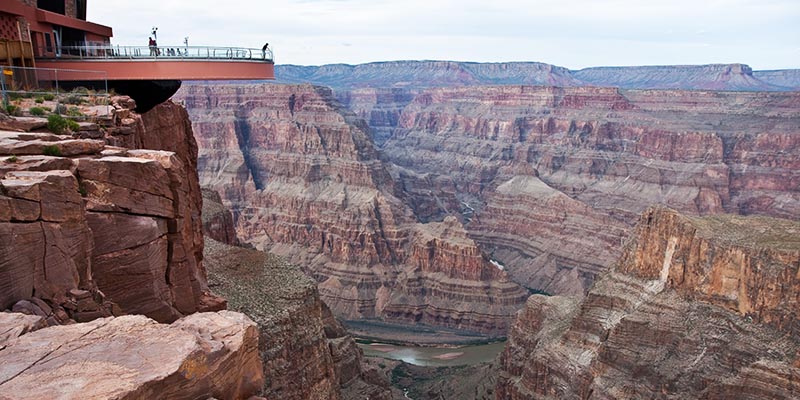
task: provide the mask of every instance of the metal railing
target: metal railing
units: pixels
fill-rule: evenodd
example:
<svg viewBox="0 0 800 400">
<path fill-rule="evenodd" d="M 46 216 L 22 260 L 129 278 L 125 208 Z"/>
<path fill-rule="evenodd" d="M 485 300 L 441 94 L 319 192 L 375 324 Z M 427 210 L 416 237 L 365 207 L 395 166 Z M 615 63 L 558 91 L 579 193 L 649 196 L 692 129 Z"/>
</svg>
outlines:
<svg viewBox="0 0 800 400">
<path fill-rule="evenodd" d="M 51 113 L 64 114 L 75 120 L 85 120 L 110 116 L 110 94 L 108 90 L 107 72 L 103 71 L 94 71 L 8 66 L 0 66 L 0 104 L 10 114 L 40 116 Z M 75 87 L 75 80 L 93 83 L 97 90 L 92 90 L 81 87 Z M 66 82 L 59 79 L 59 75 L 71 77 Z M 33 111 L 38 109 L 41 113 Z"/>
<path fill-rule="evenodd" d="M 50 56 L 42 56 L 37 58 L 86 59 L 146 59 L 150 60 L 165 59 L 234 60 L 250 61 L 255 60 L 273 62 L 273 53 L 271 49 L 266 50 L 236 47 L 188 46 L 158 46 L 154 47 L 144 46 L 85 45 L 81 46 L 62 46 L 56 49 L 43 47 L 39 48 L 37 54 L 50 54 Z"/>
</svg>

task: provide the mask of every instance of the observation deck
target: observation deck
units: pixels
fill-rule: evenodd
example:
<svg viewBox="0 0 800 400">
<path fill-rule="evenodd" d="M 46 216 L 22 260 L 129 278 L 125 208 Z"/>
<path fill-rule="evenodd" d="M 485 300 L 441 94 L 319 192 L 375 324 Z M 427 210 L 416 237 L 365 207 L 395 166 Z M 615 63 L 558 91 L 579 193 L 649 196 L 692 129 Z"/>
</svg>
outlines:
<svg viewBox="0 0 800 400">
<path fill-rule="evenodd" d="M 41 49 L 38 53 L 48 55 L 36 57 L 36 67 L 66 70 L 58 78 L 63 81 L 80 81 L 86 79 L 86 74 L 77 71 L 105 72 L 106 79 L 110 81 L 209 80 L 257 80 L 274 79 L 274 68 L 273 55 L 270 49 L 266 50 L 235 47 L 187 46 L 160 46 L 153 48 L 146 46 L 90 46 L 61 46 L 57 53 L 50 49 Z M 76 71 L 73 75 L 67 71 Z"/>
</svg>

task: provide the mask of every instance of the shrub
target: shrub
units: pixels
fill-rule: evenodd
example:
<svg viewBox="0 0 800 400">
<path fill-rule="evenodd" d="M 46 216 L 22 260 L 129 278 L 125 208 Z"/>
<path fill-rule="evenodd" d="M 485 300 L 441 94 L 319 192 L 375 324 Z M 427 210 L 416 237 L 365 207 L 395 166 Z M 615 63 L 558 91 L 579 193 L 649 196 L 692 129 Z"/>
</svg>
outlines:
<svg viewBox="0 0 800 400">
<path fill-rule="evenodd" d="M 5 159 L 5 162 L 9 163 L 13 163 L 17 162 L 18 159 L 16 155 L 13 155 Z"/>
<path fill-rule="evenodd" d="M 47 101 L 51 101 L 55 99 L 55 95 L 50 93 L 48 93 L 43 95 L 43 99 Z"/>
<path fill-rule="evenodd" d="M 69 107 L 66 113 L 69 116 L 74 117 L 78 117 L 83 116 L 83 114 L 79 108 L 72 106 L 74 107 Z"/>
<path fill-rule="evenodd" d="M 44 102 L 44 98 L 40 96 L 41 97 L 36 97 L 35 99 L 35 103 L 40 104 L 42 104 Z"/>
<path fill-rule="evenodd" d="M 63 104 L 58 104 L 55 109 L 55 112 L 58 114 L 66 114 L 67 112 L 67 107 Z"/>
<path fill-rule="evenodd" d="M 6 111 L 9 115 L 14 116 L 21 116 L 22 112 L 20 107 L 16 105 L 12 104 L 8 104 L 6 107 Z"/>
<path fill-rule="evenodd" d="M 80 130 L 80 126 L 79 123 L 73 120 L 69 119 L 68 121 L 67 119 L 67 126 L 69 130 L 73 132 L 77 132 Z"/>
<path fill-rule="evenodd" d="M 62 100 L 63 103 L 77 105 L 83 104 L 84 100 L 81 96 L 77 95 L 69 95 Z"/>
<path fill-rule="evenodd" d="M 43 149 L 43 154 L 49 156 L 60 156 L 62 155 L 61 151 L 59 147 L 55 145 L 48 145 L 50 146 L 45 146 Z"/>
<path fill-rule="evenodd" d="M 46 113 L 45 109 L 41 107 L 31 107 L 29 110 L 30 114 L 34 116 L 44 116 Z"/>
<path fill-rule="evenodd" d="M 48 116 L 48 120 L 47 129 L 56 134 L 62 134 L 68 126 L 68 123 L 66 119 L 60 115 L 56 114 L 52 114 Z"/>
<path fill-rule="evenodd" d="M 39 108 L 41 108 L 45 111 L 47 112 L 51 112 L 52 110 L 52 108 L 51 107 L 43 106 L 41 107 Z"/>
</svg>

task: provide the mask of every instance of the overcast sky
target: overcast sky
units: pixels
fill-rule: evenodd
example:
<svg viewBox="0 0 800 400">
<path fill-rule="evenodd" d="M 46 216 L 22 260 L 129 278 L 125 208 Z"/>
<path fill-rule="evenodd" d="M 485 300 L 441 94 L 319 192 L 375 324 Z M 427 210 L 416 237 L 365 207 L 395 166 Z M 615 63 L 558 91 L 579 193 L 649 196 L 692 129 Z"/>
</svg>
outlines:
<svg viewBox="0 0 800 400">
<path fill-rule="evenodd" d="M 267 41 L 274 50 L 276 63 L 310 65 L 398 60 L 448 60 L 490 62 L 513 61 L 539 61 L 575 69 L 593 66 L 732 63 L 747 63 L 755 69 L 800 68 L 800 0 L 422 0 L 284 0 L 280 1 L 236 0 L 95 0 L 88 3 L 88 20 L 114 27 L 112 43 L 122 45 L 146 45 L 151 27 L 157 26 L 159 46 L 180 44 L 187 35 L 190 45 L 230 45 L 259 48 Z"/>
</svg>

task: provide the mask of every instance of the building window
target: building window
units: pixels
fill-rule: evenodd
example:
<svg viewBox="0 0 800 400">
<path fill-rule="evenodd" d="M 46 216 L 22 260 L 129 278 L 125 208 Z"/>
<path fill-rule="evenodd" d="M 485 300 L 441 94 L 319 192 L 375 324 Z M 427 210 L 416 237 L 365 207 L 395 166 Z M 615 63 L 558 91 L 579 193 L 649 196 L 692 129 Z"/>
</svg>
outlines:
<svg viewBox="0 0 800 400">
<path fill-rule="evenodd" d="M 65 0 L 37 0 L 37 7 L 44 10 L 49 11 L 63 15 L 67 14 L 66 13 L 65 4 Z"/>
</svg>

